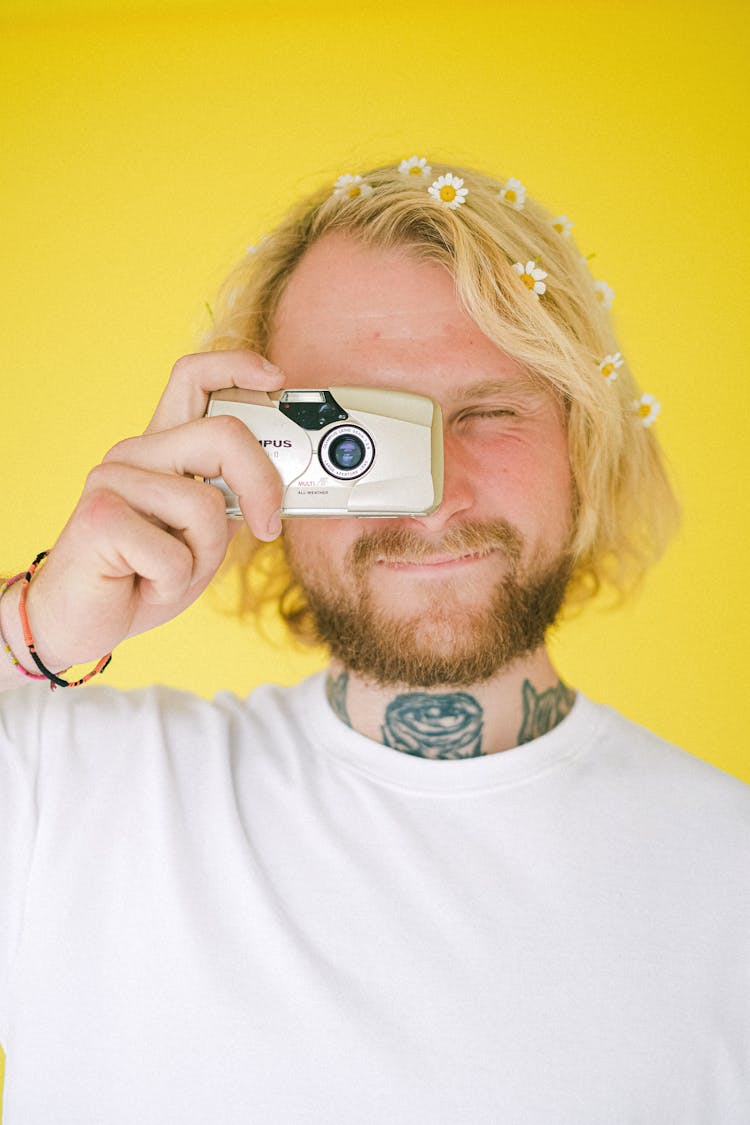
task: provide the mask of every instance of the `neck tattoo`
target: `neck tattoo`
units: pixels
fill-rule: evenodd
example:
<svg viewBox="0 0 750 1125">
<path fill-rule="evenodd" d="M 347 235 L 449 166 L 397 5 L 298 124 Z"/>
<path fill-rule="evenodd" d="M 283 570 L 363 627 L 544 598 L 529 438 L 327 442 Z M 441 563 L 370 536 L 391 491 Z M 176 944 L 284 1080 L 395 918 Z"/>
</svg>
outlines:
<svg viewBox="0 0 750 1125">
<path fill-rule="evenodd" d="M 575 692 L 558 679 L 557 685 L 538 693 L 529 680 L 525 680 L 522 688 L 523 722 L 518 734 L 518 745 L 531 741 L 553 729 L 570 711 L 575 700 Z"/>
<path fill-rule="evenodd" d="M 489 751 L 483 749 L 484 712 L 476 697 L 459 691 L 442 694 L 411 692 L 396 695 L 387 706 L 380 732 L 383 745 L 409 754 L 435 760 L 453 760 L 479 756 Z M 569 712 L 575 699 L 575 692 L 560 680 L 552 688 L 538 692 L 528 679 L 522 685 L 522 724 L 517 735 L 517 746 L 529 742 L 552 730 Z M 334 678 L 329 672 L 326 683 L 327 700 L 337 717 L 349 727 L 354 728 L 347 707 L 349 673 L 344 671 Z"/>
</svg>

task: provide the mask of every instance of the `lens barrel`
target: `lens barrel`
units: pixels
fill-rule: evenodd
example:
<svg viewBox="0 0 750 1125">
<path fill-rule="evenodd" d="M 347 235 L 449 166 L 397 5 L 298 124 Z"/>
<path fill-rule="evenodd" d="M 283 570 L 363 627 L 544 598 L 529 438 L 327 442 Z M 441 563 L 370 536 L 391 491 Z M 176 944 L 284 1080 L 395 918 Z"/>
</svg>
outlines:
<svg viewBox="0 0 750 1125">
<path fill-rule="evenodd" d="M 354 479 L 364 474 L 372 465 L 375 454 L 374 444 L 369 434 L 359 427 L 348 425 L 334 427 L 328 432 L 320 443 L 318 454 L 321 465 L 327 473 L 337 479 L 346 480 Z"/>
</svg>

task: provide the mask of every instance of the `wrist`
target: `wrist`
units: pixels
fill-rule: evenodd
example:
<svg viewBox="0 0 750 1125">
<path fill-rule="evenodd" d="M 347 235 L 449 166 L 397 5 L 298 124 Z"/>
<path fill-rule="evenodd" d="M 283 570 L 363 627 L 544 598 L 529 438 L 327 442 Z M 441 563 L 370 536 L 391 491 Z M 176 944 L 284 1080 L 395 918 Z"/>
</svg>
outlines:
<svg viewBox="0 0 750 1125">
<path fill-rule="evenodd" d="M 29 676 L 42 679 L 25 643 L 22 626 L 18 609 L 21 591 L 20 582 L 16 580 L 10 580 L 10 584 L 6 585 L 7 579 L 0 586 L 3 591 L 0 597 L 0 642 L 11 662 L 16 665 L 19 675 L 25 673 Z"/>
<path fill-rule="evenodd" d="M 37 555 L 26 573 L 21 580 L 21 590 L 18 602 L 18 611 L 25 645 L 34 663 L 43 677 L 49 681 L 52 689 L 56 687 L 76 687 L 81 686 L 105 670 L 111 661 L 112 653 L 108 653 L 86 674 L 75 680 L 67 680 L 51 668 L 43 660 L 35 642 L 29 617 L 27 600 L 32 578 L 50 554 L 47 549 Z M 61 671 L 68 671 L 65 666 Z"/>
<path fill-rule="evenodd" d="M 51 657 L 43 648 L 41 652 L 34 637 L 29 617 L 28 600 L 32 577 L 50 553 L 46 549 L 37 555 L 27 572 L 0 582 L 0 631 L 2 635 L 2 645 L 18 673 L 33 679 L 49 681 L 51 687 L 77 687 L 86 683 L 96 675 L 104 671 L 111 661 L 111 652 L 102 657 L 88 673 L 75 680 L 65 680 L 60 673 L 67 671 L 70 665 Z M 3 618 L 7 623 L 8 638 L 3 629 Z M 31 670 L 29 662 L 33 665 L 36 671 Z M 12 612 L 8 617 L 8 607 Z"/>
</svg>

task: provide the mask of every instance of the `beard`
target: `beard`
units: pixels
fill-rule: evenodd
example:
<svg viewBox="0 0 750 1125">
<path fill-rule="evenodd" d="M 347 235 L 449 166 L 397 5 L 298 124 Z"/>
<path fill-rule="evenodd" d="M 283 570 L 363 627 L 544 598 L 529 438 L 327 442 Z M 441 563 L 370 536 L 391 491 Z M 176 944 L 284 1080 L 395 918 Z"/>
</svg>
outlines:
<svg viewBox="0 0 750 1125">
<path fill-rule="evenodd" d="M 567 551 L 547 562 L 537 558 L 524 568 L 521 564 L 524 542 L 520 533 L 504 520 L 469 522 L 446 533 L 438 543 L 428 541 L 407 528 L 389 528 L 363 533 L 350 548 L 342 566 L 323 556 L 298 558 L 292 540 L 285 543 L 288 564 L 314 618 L 318 640 L 328 647 L 331 655 L 347 669 L 381 686 L 405 685 L 410 687 L 465 686 L 484 682 L 519 659 L 539 649 L 561 609 L 572 570 L 572 557 Z M 488 555 L 496 552 L 505 562 L 502 575 L 493 581 L 470 574 L 448 577 L 420 592 L 416 587 L 408 605 L 389 608 L 379 603 L 377 590 L 394 576 L 387 571 L 377 575 L 378 563 L 417 563 L 437 556 Z M 490 589 L 477 588 L 478 581 Z"/>
</svg>

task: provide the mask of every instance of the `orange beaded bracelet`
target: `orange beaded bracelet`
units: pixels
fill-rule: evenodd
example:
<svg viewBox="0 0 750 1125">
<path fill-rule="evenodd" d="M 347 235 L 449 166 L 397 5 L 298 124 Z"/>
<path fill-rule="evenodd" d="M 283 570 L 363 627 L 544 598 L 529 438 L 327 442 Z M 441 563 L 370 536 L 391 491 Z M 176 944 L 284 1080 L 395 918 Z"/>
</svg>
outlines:
<svg viewBox="0 0 750 1125">
<path fill-rule="evenodd" d="M 5 638 L 0 627 L 0 644 L 8 656 L 11 662 L 18 672 L 25 677 L 32 680 L 43 680 L 47 678 L 40 674 L 34 673 L 26 669 L 18 659 Z M 0 600 L 9 588 L 24 577 L 24 573 L 21 572 L 13 576 L 3 580 L 0 584 Z"/>
<path fill-rule="evenodd" d="M 37 654 L 28 618 L 26 607 L 26 601 L 31 578 L 39 566 L 49 553 L 49 551 L 42 551 L 36 557 L 23 578 L 19 603 L 19 613 L 25 642 L 32 659 L 36 665 L 43 677 L 50 681 L 50 686 L 53 691 L 57 687 L 76 687 L 86 683 L 96 675 L 104 671 L 110 662 L 113 654 L 109 653 L 98 661 L 94 668 L 80 679 L 73 681 L 66 680 L 47 669 Z"/>
</svg>

